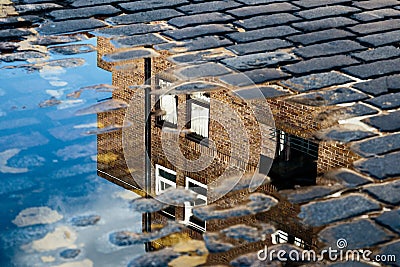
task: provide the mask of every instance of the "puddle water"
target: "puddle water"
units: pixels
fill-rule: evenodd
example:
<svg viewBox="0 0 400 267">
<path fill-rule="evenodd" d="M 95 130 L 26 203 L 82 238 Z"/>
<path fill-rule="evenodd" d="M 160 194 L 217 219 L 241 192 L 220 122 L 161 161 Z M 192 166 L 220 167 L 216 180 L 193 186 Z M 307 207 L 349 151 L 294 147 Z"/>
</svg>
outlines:
<svg viewBox="0 0 400 267">
<path fill-rule="evenodd" d="M 119 106 L 106 104 L 112 94 L 111 73 L 97 67 L 96 38 L 83 38 L 79 33 L 77 38 L 72 37 L 40 38 L 33 43 L 42 45 L 53 44 L 49 49 L 41 47 L 42 52 L 20 52 L 1 57 L 0 72 L 0 92 L 2 101 L 0 103 L 0 193 L 1 197 L 0 244 L 0 266 L 56 266 L 71 262 L 75 264 L 70 266 L 126 266 L 133 256 L 144 253 L 144 244 L 134 245 L 127 248 L 114 246 L 108 240 L 111 233 L 119 230 L 141 232 L 141 214 L 132 210 L 128 202 L 138 197 L 135 193 L 127 191 L 97 176 L 97 148 L 96 135 L 88 135 L 87 132 L 97 130 L 97 112 Z M 52 43 L 63 43 L 56 46 Z"/>
<path fill-rule="evenodd" d="M 294 219 L 296 212 L 289 212 L 292 219 L 282 219 L 281 213 L 288 213 L 288 209 L 269 191 L 248 193 L 252 177 L 246 177 L 239 182 L 231 174 L 213 189 L 215 194 L 232 191 L 229 195 L 207 206 L 201 206 L 207 190 L 198 185 L 190 190 L 184 189 L 167 190 L 156 199 L 139 198 L 144 192 L 136 190 L 128 191 L 104 179 L 112 177 L 123 179 L 136 171 L 126 167 L 121 144 L 113 145 L 121 140 L 118 135 L 123 129 L 140 128 L 135 119 L 122 121 L 130 99 L 116 97 L 127 84 L 112 79 L 113 75 L 122 77 L 131 71 L 139 71 L 136 63 L 147 51 L 134 50 L 125 55 L 118 55 L 126 65 L 122 65 L 117 61 L 106 61 L 110 56 L 103 51 L 95 51 L 98 42 L 104 39 L 77 34 L 68 36 L 30 38 L 30 45 L 38 51 L 20 52 L 2 56 L 0 83 L 1 84 L 0 123 L 1 132 L 0 147 L 1 222 L 0 233 L 1 266 L 61 266 L 69 262 L 75 266 L 147 266 L 151 261 L 158 266 L 165 266 L 169 261 L 172 266 L 211 264 L 235 264 L 237 256 L 263 247 L 272 234 L 285 238 L 292 226 L 296 226 L 298 243 L 303 246 L 311 246 L 310 229 L 304 227 Z M 203 90 L 214 90 L 216 86 L 196 81 L 193 85 L 185 84 L 176 87 L 174 92 L 182 93 Z M 151 217 L 151 233 L 141 234 L 143 213 Z M 180 131 L 165 127 L 166 134 L 178 136 Z M 264 176 L 256 186 L 266 182 L 265 190 L 270 188 Z M 201 205 L 195 209 L 189 208 L 194 205 Z M 155 116 L 166 114 L 155 112 Z M 142 146 L 140 142 L 132 145 Z"/>
<path fill-rule="evenodd" d="M 31 37 L 27 46 L 36 50 L 3 55 L 0 67 L 1 100 L 0 107 L 1 134 L 0 143 L 0 193 L 2 197 L 0 231 L 1 266 L 65 266 L 110 266 L 174 266 L 210 264 L 249 266 L 255 261 L 253 254 L 246 254 L 264 248 L 265 244 L 291 243 L 298 247 L 309 248 L 313 246 L 312 229 L 301 224 L 296 218 L 298 207 L 283 200 L 267 177 L 262 174 L 242 176 L 244 172 L 222 163 L 212 163 L 214 159 L 192 154 L 184 157 L 200 157 L 185 164 L 210 162 L 219 173 L 224 168 L 220 181 L 210 181 L 207 188 L 207 178 L 200 168 L 196 179 L 186 177 L 186 185 L 180 181 L 181 188 L 177 188 L 177 173 L 155 161 L 152 168 L 157 198 L 140 198 L 146 194 L 136 188 L 144 176 L 144 115 L 142 97 L 132 106 L 132 93 L 146 90 L 144 78 L 151 76 L 145 73 L 147 61 L 142 58 L 157 55 L 143 48 L 113 53 L 106 49 L 110 42 L 106 37 L 94 37 L 80 33 L 74 35 L 50 37 Z M 197 80 L 190 83 L 180 83 L 169 92 L 177 95 L 197 97 L 193 104 L 199 114 L 208 114 L 219 89 L 218 84 Z M 177 142 L 180 134 L 191 135 L 192 140 L 212 150 L 217 148 L 212 140 L 197 142 L 193 130 L 202 133 L 201 124 L 180 130 L 176 128 L 177 116 L 163 111 L 174 98 L 164 97 L 165 103 L 158 103 L 152 113 L 154 124 L 160 118 L 173 124 L 165 124 L 161 134 L 167 136 L 165 142 Z M 171 84 L 175 75 L 198 77 L 206 70 L 199 68 L 187 68 L 183 71 L 173 69 L 155 78 L 162 88 L 150 98 L 158 101 L 166 91 L 165 86 Z M 133 132 L 139 138 L 126 141 L 137 152 L 126 164 L 121 135 Z M 234 122 L 235 111 L 228 109 L 222 111 L 237 129 L 242 127 Z M 159 152 L 155 147 L 159 139 L 151 143 L 154 158 Z M 271 157 L 275 148 L 268 148 L 262 153 Z M 166 63 L 154 61 L 151 66 L 156 69 Z M 126 190 L 106 180 L 107 179 L 132 190 Z M 249 152 L 252 148 L 240 148 L 240 153 Z M 236 143 L 243 141 L 239 130 Z M 207 201 L 207 193 L 213 200 Z M 254 160 L 249 153 L 248 160 Z M 146 229 L 152 232 L 141 233 Z"/>
<path fill-rule="evenodd" d="M 295 204 L 308 202 L 316 198 L 341 196 L 342 184 L 316 186 L 318 144 L 277 130 L 264 96 L 268 91 L 281 92 L 272 86 L 256 90 L 232 90 L 212 75 L 222 76 L 234 83 L 253 86 L 249 78 L 212 61 L 213 57 L 230 62 L 231 54 L 218 51 L 196 54 L 186 54 L 180 58 L 167 51 L 147 48 L 147 42 L 154 41 L 162 47 L 164 39 L 144 35 L 144 40 L 124 39 L 124 43 L 138 41 L 143 48 L 127 48 L 110 39 L 129 33 L 142 33 L 132 26 L 123 26 L 118 30 L 101 29 L 94 32 L 98 37 L 83 33 L 52 37 L 32 36 L 23 42 L 7 45 L 11 51 L 20 46 L 20 51 L 0 55 L 0 194 L 1 198 L 0 245 L 0 266 L 228 266 L 261 266 L 268 263 L 274 266 L 292 266 L 274 258 L 264 262 L 257 261 L 257 252 L 268 245 L 271 250 L 300 251 L 304 249 L 321 249 L 312 227 L 303 223 L 309 219 L 312 224 L 321 219 Z M 172 66 L 193 59 L 197 65 Z M 343 219 L 340 215 L 331 214 L 331 223 Z M 361 197 L 354 194 L 348 200 L 362 201 Z M 156 31 L 166 25 L 148 25 Z M 371 211 L 379 210 L 371 202 Z M 173 44 L 170 51 L 177 51 Z M 301 188 L 293 194 L 293 188 Z"/>
</svg>

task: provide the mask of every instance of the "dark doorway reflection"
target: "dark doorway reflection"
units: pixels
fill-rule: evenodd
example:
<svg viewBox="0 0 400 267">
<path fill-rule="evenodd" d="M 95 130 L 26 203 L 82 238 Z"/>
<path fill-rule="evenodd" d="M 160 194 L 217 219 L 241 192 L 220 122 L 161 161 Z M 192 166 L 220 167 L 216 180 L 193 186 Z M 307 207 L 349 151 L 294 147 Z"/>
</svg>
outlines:
<svg viewBox="0 0 400 267">
<path fill-rule="evenodd" d="M 276 155 L 269 173 L 272 183 L 278 190 L 285 189 L 292 189 L 298 186 L 308 186 L 316 184 L 318 151 L 318 144 L 309 140 L 286 133 L 280 130 L 275 130 L 274 135 L 277 141 Z M 269 160 L 262 156 L 261 157 L 261 162 L 266 162 Z"/>
</svg>

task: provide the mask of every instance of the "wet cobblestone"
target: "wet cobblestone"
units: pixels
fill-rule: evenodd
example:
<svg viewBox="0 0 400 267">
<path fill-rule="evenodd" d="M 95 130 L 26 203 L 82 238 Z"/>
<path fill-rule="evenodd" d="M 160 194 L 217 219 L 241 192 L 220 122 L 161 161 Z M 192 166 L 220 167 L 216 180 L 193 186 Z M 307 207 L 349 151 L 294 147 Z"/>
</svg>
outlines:
<svg viewBox="0 0 400 267">
<path fill-rule="evenodd" d="M 400 191 L 398 190 L 400 186 L 400 181 L 396 181 L 392 182 L 383 184 L 371 185 L 365 187 L 364 190 L 375 197 L 377 199 L 383 202 L 388 203 L 394 205 L 398 205 L 400 202 Z"/>
<path fill-rule="evenodd" d="M 117 14 L 121 12 L 120 10 L 110 5 L 104 5 L 106 6 L 92 7 L 86 7 L 78 9 L 73 9 L 58 10 L 50 12 L 49 14 L 55 21 L 72 19 L 83 18 L 88 18 L 94 16 L 116 15 Z"/>
<path fill-rule="evenodd" d="M 392 132 L 399 131 L 400 129 L 400 111 L 396 111 L 386 114 L 379 115 L 372 117 L 368 118 L 364 120 L 363 121 L 372 126 L 378 129 L 383 132 Z"/>
<path fill-rule="evenodd" d="M 391 210 L 393 211 L 389 211 L 385 212 L 376 218 L 375 221 L 382 225 L 383 225 L 389 228 L 395 232 L 399 234 L 400 234 L 400 210 Z"/>
<path fill-rule="evenodd" d="M 266 40 L 256 41 L 255 42 L 239 44 L 233 45 L 226 48 L 232 51 L 238 55 L 244 55 L 249 54 L 266 51 L 273 51 L 278 49 L 285 48 L 292 46 L 293 45 L 289 42 L 281 39 L 270 39 Z"/>
<path fill-rule="evenodd" d="M 313 58 L 308 60 L 304 60 L 298 63 L 291 65 L 284 66 L 283 68 L 290 73 L 299 75 L 302 74 L 308 74 L 314 72 L 322 72 L 331 70 L 342 67 L 353 65 L 358 63 L 358 61 L 348 56 L 340 55 L 335 55 L 337 56 L 325 57 Z"/>
<path fill-rule="evenodd" d="M 341 184 L 342 184 L 348 188 L 352 188 L 357 187 L 361 185 L 367 184 L 372 182 L 372 180 L 357 173 L 348 169 L 341 169 L 337 170 L 327 174 L 329 178 L 337 181 Z"/>
<path fill-rule="evenodd" d="M 355 194 L 350 195 L 346 196 L 336 199 L 331 199 L 308 204 L 302 206 L 300 214 L 298 216 L 306 223 L 315 226 L 320 226 L 328 224 L 334 222 L 353 217 L 373 211 L 380 210 L 380 206 L 377 202 L 370 199 L 363 195 Z M 346 209 L 341 209 L 341 207 L 346 207 Z"/>
<path fill-rule="evenodd" d="M 297 91 L 302 92 L 319 89 L 331 86 L 336 85 L 344 84 L 352 81 L 353 80 L 343 75 L 336 72 L 329 72 L 325 73 L 317 74 L 312 74 L 298 78 L 294 78 L 281 82 L 281 84 L 290 88 Z"/>
<path fill-rule="evenodd" d="M 338 224 L 334 226 L 329 227 L 325 229 L 320 232 L 319 237 L 321 241 L 332 246 L 332 247 L 336 244 L 337 240 L 345 236 L 348 244 L 347 249 L 357 249 L 367 247 L 371 247 L 378 244 L 388 241 L 393 238 L 393 234 L 387 233 L 380 227 L 374 223 L 370 220 L 366 219 L 360 219 L 351 222 Z M 369 238 L 365 238 L 366 235 Z"/>
<path fill-rule="evenodd" d="M 268 38 L 273 38 L 285 36 L 289 35 L 300 32 L 296 30 L 289 26 L 275 26 L 277 27 L 273 27 L 255 30 L 250 31 L 233 33 L 226 36 L 239 43 L 246 43 L 254 41 L 256 41 Z"/>
</svg>

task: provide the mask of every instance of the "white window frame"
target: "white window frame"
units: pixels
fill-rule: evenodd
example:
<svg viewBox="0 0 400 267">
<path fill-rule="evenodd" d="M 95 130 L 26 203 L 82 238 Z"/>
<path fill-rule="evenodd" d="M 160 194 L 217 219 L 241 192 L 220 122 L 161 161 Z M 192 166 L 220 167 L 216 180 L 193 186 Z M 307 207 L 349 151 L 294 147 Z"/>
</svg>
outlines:
<svg viewBox="0 0 400 267">
<path fill-rule="evenodd" d="M 197 103 L 193 102 L 192 104 L 191 102 L 191 128 L 190 130 L 205 138 L 209 138 L 209 121 L 210 111 L 209 107 L 202 106 Z M 207 114 L 202 114 L 202 115 L 195 110 L 203 109 L 202 112 L 206 113 L 207 111 Z"/>
<path fill-rule="evenodd" d="M 159 170 L 162 170 L 171 174 L 175 175 L 176 178 L 176 172 L 160 165 L 156 164 L 155 166 L 156 168 L 156 172 L 155 176 L 156 180 L 156 195 L 158 195 L 165 191 L 166 190 L 161 190 L 161 183 L 164 183 L 176 188 L 176 183 L 173 182 L 159 175 Z"/>
<path fill-rule="evenodd" d="M 301 239 L 297 237 L 295 237 L 294 245 L 298 246 L 299 247 L 304 248 L 305 246 L 305 242 Z"/>
<path fill-rule="evenodd" d="M 177 107 L 177 100 L 175 95 L 161 95 L 158 100 L 160 105 L 160 109 L 165 111 L 166 113 L 165 115 L 161 115 L 159 119 L 162 121 L 169 123 L 172 127 L 177 125 L 178 112 Z M 171 87 L 173 83 L 158 77 L 157 77 L 159 89 L 165 89 Z M 164 97 L 169 100 L 165 101 L 168 103 L 172 100 L 167 98 L 173 98 L 173 106 L 172 110 L 168 108 L 166 108 L 163 104 L 163 100 L 162 100 Z"/>
<path fill-rule="evenodd" d="M 275 233 L 271 234 L 272 244 L 281 244 L 288 243 L 289 239 L 289 234 L 281 230 L 277 230 Z M 305 246 L 305 242 L 301 239 L 297 237 L 295 237 L 294 241 L 294 245 L 300 247 L 300 248 L 304 248 Z"/>
<path fill-rule="evenodd" d="M 288 243 L 289 238 L 288 237 L 288 233 L 285 232 L 281 230 L 277 230 L 275 233 L 271 234 L 272 242 L 272 244 L 281 244 Z"/>
<path fill-rule="evenodd" d="M 189 121 L 190 119 L 190 130 L 197 135 L 203 138 L 209 138 L 209 134 L 210 112 L 210 103 L 211 99 L 203 93 L 194 93 L 189 96 L 189 102 L 190 108 L 188 111 L 190 114 Z M 205 111 L 201 111 L 203 108 Z M 207 114 L 205 114 L 206 110 Z"/>
<path fill-rule="evenodd" d="M 161 116 L 161 120 L 162 120 L 169 123 L 173 125 L 177 125 L 177 108 L 176 104 L 177 104 L 176 96 L 174 95 L 163 95 L 159 97 L 160 105 L 160 109 L 165 111 L 167 113 L 166 114 Z M 164 99 L 167 104 L 166 106 L 164 102 L 163 103 Z"/>
<path fill-rule="evenodd" d="M 190 202 L 185 202 L 184 223 L 193 227 L 201 230 L 202 231 L 206 231 L 206 222 L 204 228 L 190 221 L 190 217 L 193 215 L 192 210 L 194 206 L 191 205 Z M 191 183 L 208 190 L 208 186 L 189 177 L 185 177 L 185 188 L 190 191 L 189 187 L 189 183 Z M 197 194 L 197 198 L 202 200 L 205 201 L 205 205 L 207 205 L 207 196 L 201 195 L 202 194 Z"/>
</svg>

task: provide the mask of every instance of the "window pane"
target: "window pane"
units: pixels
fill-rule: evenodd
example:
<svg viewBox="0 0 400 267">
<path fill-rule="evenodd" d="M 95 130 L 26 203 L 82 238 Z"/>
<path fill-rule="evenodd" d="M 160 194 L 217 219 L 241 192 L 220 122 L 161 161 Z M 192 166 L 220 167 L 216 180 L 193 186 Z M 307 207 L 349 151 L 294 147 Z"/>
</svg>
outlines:
<svg viewBox="0 0 400 267">
<path fill-rule="evenodd" d="M 176 175 L 173 174 L 161 169 L 159 169 L 159 174 L 160 176 L 169 180 L 175 183 L 176 183 Z"/>
<path fill-rule="evenodd" d="M 195 192 L 196 193 L 201 195 L 207 197 L 207 189 L 191 183 L 189 183 L 189 189 Z"/>
<path fill-rule="evenodd" d="M 160 97 L 160 108 L 166 112 L 166 114 L 162 116 L 162 120 L 169 122 L 173 124 L 177 124 L 177 117 L 176 100 L 175 96 L 171 95 L 164 95 Z"/>
<path fill-rule="evenodd" d="M 190 218 L 190 222 L 191 222 L 196 225 L 204 229 L 205 227 L 205 221 L 204 221 L 197 217 L 193 215 Z"/>
<path fill-rule="evenodd" d="M 194 206 L 205 205 L 206 203 L 206 201 L 202 199 L 196 199 L 194 202 Z"/>
<path fill-rule="evenodd" d="M 208 137 L 208 133 L 209 131 L 208 127 L 209 115 L 209 108 L 198 105 L 192 102 L 191 107 L 191 130 L 199 135 L 204 137 Z"/>
</svg>

